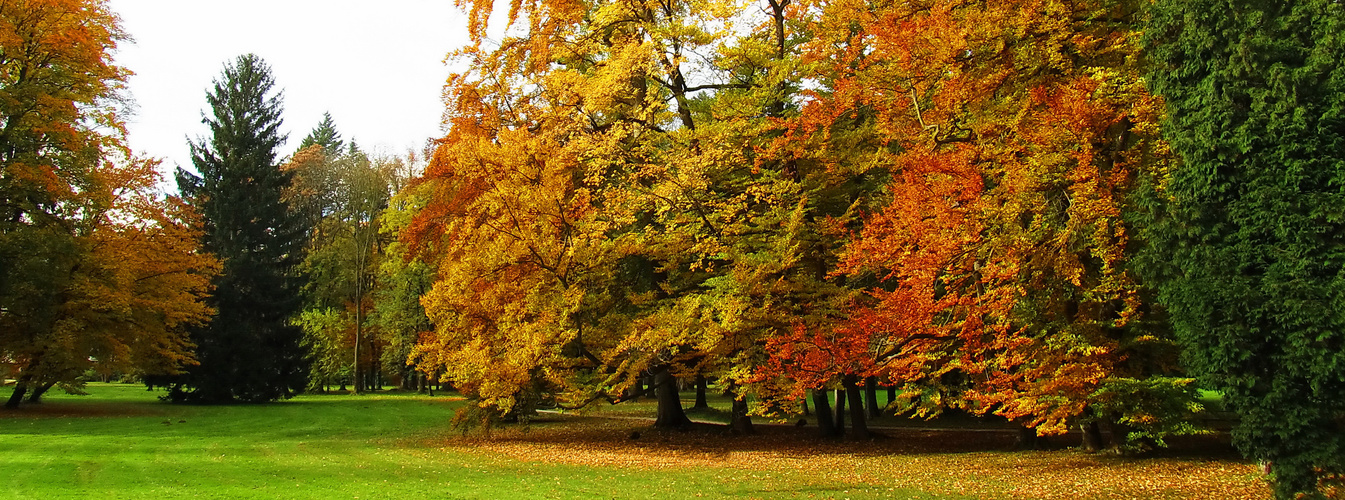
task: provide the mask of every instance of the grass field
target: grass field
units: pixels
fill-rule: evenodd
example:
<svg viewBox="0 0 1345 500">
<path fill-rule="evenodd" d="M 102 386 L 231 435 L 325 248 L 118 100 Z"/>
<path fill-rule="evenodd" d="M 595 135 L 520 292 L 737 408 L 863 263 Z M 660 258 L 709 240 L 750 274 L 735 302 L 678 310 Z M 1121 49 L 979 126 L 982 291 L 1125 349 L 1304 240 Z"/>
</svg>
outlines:
<svg viewBox="0 0 1345 500">
<path fill-rule="evenodd" d="M 1003 438 L 981 435 L 956 438 L 934 432 L 901 431 L 875 442 L 855 443 L 822 440 L 791 426 L 762 427 L 760 436 L 733 437 L 707 425 L 689 432 L 655 432 L 645 422 L 570 415 L 546 416 L 529 426 L 498 429 L 489 437 L 456 433 L 448 428 L 457 398 L 410 395 L 304 396 L 283 403 L 242 406 L 181 406 L 158 403 L 154 394 L 134 385 L 90 384 L 88 396 L 51 395 L 46 403 L 0 414 L 0 498 L 320 498 L 325 499 L 522 498 L 1267 498 L 1268 492 L 1250 464 L 1224 456 L 1197 453 L 1136 460 L 1066 451 L 1010 453 Z"/>
</svg>

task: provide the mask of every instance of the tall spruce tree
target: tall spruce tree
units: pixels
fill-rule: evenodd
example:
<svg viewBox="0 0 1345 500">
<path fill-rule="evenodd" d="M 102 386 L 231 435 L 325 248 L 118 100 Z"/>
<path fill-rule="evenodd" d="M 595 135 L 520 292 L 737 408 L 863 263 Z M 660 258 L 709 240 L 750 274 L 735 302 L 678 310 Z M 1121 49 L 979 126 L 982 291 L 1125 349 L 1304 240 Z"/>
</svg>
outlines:
<svg viewBox="0 0 1345 500">
<path fill-rule="evenodd" d="M 1166 197 L 1148 231 L 1153 248 L 1150 267 L 1160 279 L 1161 296 L 1187 349 L 1187 360 L 1210 388 L 1218 389 L 1242 418 L 1234 439 L 1247 456 L 1271 463 L 1277 498 L 1323 498 L 1345 478 L 1345 68 L 1339 61 L 1345 50 L 1345 7 L 1335 0 L 1259 1 L 1237 0 L 1159 0 L 1146 36 L 1154 64 L 1150 85 L 1169 105 L 1165 133 L 1181 163 L 1166 179 Z"/>
<path fill-rule="evenodd" d="M 274 83 L 270 68 L 258 57 L 248 53 L 227 66 L 207 97 L 213 115 L 202 118 L 212 131 L 210 139 L 191 143 L 192 157 L 198 176 L 179 168 L 177 178 L 179 188 L 201 213 L 206 223 L 203 247 L 224 261 L 211 303 L 218 312 L 209 325 L 192 332 L 200 365 L 192 368 L 169 393 L 172 400 L 204 402 L 261 402 L 290 397 L 305 388 L 309 365 L 300 329 L 289 321 L 301 306 L 299 294 L 301 283 L 293 269 L 301 261 L 304 242 L 303 224 L 288 209 L 281 196 L 291 177 L 276 165 L 276 148 L 286 140 L 279 132 L 282 108 L 280 93 L 271 91 Z"/>
</svg>

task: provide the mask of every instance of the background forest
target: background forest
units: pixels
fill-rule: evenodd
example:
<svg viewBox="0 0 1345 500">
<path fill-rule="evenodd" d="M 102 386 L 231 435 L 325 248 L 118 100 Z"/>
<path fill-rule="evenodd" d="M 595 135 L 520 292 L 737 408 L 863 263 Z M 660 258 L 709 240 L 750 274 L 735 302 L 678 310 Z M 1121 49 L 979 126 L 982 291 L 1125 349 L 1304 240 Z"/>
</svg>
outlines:
<svg viewBox="0 0 1345 500">
<path fill-rule="evenodd" d="M 247 54 L 227 64 L 207 96 L 210 136 L 191 142 L 194 169 L 177 172 L 178 196 L 156 193 L 156 163 L 128 151 L 117 98 L 127 75 L 107 55 L 126 35 L 102 2 L 90 0 L 0 2 L 0 162 L 0 356 L 15 384 L 9 408 L 58 384 L 75 391 L 90 372 L 138 375 L 183 402 L 272 401 L 304 391 L 449 384 L 475 403 L 457 419 L 465 425 L 524 419 L 540 408 L 574 409 L 658 394 L 657 427 L 686 426 L 679 386 L 712 387 L 733 397 L 732 428 L 751 433 L 751 417 L 788 417 L 808 407 L 830 417 L 824 432 L 866 438 L 866 394 L 882 387 L 896 397 L 887 410 L 922 418 L 950 411 L 1007 418 L 1033 437 L 1081 429 L 1088 447 L 1134 452 L 1161 447 L 1168 436 L 1201 432 L 1201 390 L 1215 391 L 1240 419 L 1233 438 L 1246 456 L 1269 463 L 1278 498 L 1338 494 L 1345 468 L 1345 190 L 1345 6 L 1330 0 L 851 1 L 847 0 L 513 2 L 505 16 L 492 17 L 494 1 L 464 1 L 473 43 L 450 56 L 471 64 L 445 84 L 446 133 L 419 154 L 370 155 L 324 119 L 289 157 L 278 158 L 283 105 L 266 62 Z"/>
</svg>

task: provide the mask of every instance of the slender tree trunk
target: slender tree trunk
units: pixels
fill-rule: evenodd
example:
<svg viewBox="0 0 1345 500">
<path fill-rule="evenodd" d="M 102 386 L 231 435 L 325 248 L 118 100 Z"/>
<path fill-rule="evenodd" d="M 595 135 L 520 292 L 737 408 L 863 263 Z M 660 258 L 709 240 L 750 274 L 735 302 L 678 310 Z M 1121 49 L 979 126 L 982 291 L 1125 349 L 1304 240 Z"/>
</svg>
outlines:
<svg viewBox="0 0 1345 500">
<path fill-rule="evenodd" d="M 696 392 L 696 400 L 693 409 L 701 410 L 702 409 L 708 409 L 709 407 L 706 395 L 707 387 L 707 382 L 704 376 L 699 373 L 696 378 L 695 386 Z"/>
<path fill-rule="evenodd" d="M 825 389 L 812 389 L 812 398 L 818 423 L 820 435 L 824 437 L 830 437 L 835 435 L 836 431 L 830 408 L 828 401 L 828 391 Z"/>
<path fill-rule="evenodd" d="M 842 382 L 845 387 L 845 391 L 849 399 L 852 435 L 855 439 L 866 440 L 871 437 L 867 428 L 866 415 L 866 411 L 863 400 L 865 396 L 858 384 L 858 375 L 846 375 Z"/>
<path fill-rule="evenodd" d="M 357 328 L 354 346 L 354 364 L 353 377 L 351 386 L 356 394 L 362 393 L 362 380 L 360 366 L 360 358 L 359 354 L 360 350 L 360 340 L 359 329 Z"/>
<path fill-rule="evenodd" d="M 1101 450 L 1104 445 L 1099 425 L 1095 421 L 1080 425 L 1083 434 L 1082 441 L 1082 446 L 1085 452 L 1096 452 Z"/>
<path fill-rule="evenodd" d="M 370 390 L 374 392 L 382 390 L 384 383 L 382 370 L 378 363 L 379 355 L 378 348 L 371 343 L 370 350 L 371 358 L 371 365 Z"/>
<path fill-rule="evenodd" d="M 845 433 L 846 394 L 844 389 L 838 389 L 834 391 L 835 401 L 835 417 L 834 421 L 836 437 L 844 437 Z"/>
<path fill-rule="evenodd" d="M 390 385 L 390 380 L 381 362 L 383 350 L 382 346 L 374 346 L 371 350 L 373 357 L 372 362 L 376 376 L 374 390 L 381 391 L 385 386 Z"/>
<path fill-rule="evenodd" d="M 47 382 L 49 383 L 42 384 L 33 389 L 31 393 L 27 397 L 26 402 L 31 403 L 41 403 L 41 398 L 49 389 L 55 385 L 55 382 Z"/>
<path fill-rule="evenodd" d="M 876 418 L 881 416 L 881 408 L 878 404 L 877 391 L 877 382 L 876 377 L 871 376 L 864 379 L 865 404 L 868 410 L 868 414 L 869 418 Z"/>
<path fill-rule="evenodd" d="M 371 358 L 365 373 L 365 387 L 366 391 L 372 392 L 377 390 L 378 376 L 378 370 L 376 361 L 377 355 L 372 340 L 369 340 L 369 344 L 366 348 L 367 357 Z"/>
<path fill-rule="evenodd" d="M 363 388 L 360 367 L 360 344 L 363 337 L 363 319 L 364 270 L 368 252 L 365 248 L 365 241 L 360 237 L 358 225 L 355 230 L 356 250 L 355 298 L 356 312 L 355 347 L 354 352 L 355 376 L 354 385 L 357 395 Z"/>
<path fill-rule="evenodd" d="M 886 387 L 887 397 L 887 405 L 891 406 L 893 402 L 897 399 L 897 389 L 895 385 L 890 385 Z"/>
<path fill-rule="evenodd" d="M 691 423 L 682 408 L 676 380 L 667 367 L 661 367 L 656 371 L 654 383 L 658 401 L 657 410 L 657 418 L 654 426 L 658 428 L 687 428 Z"/>
<path fill-rule="evenodd" d="M 807 398 L 803 398 L 801 401 L 802 407 L 802 414 L 805 416 L 810 416 L 811 414 L 809 407 Z"/>
</svg>

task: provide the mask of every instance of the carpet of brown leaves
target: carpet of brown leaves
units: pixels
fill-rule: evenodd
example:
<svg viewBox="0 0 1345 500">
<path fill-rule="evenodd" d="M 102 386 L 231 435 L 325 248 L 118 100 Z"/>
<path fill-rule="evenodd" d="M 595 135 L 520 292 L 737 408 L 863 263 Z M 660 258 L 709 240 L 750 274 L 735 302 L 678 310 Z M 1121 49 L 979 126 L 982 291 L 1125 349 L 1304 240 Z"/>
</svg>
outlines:
<svg viewBox="0 0 1345 500">
<path fill-rule="evenodd" d="M 1046 499 L 1139 499 L 1162 498 L 1203 499 L 1267 499 L 1271 493 L 1254 465 L 1236 457 L 1225 441 L 1209 437 L 1173 442 L 1173 448 L 1156 457 L 1128 458 L 1105 454 L 1088 454 L 1064 448 L 1064 438 L 1055 438 L 1062 449 L 1050 451 L 1012 451 L 1014 437 L 1012 433 L 883 429 L 885 436 L 868 442 L 838 441 L 814 437 L 815 427 L 758 426 L 759 435 L 735 436 L 725 434 L 720 426 L 700 425 L 687 432 L 653 430 L 643 421 L 564 416 L 527 426 L 494 431 L 491 436 L 458 436 L 438 445 L 452 449 L 500 454 L 517 460 L 557 462 L 579 465 L 640 469 L 683 468 L 693 467 L 751 472 L 805 474 L 822 481 L 901 488 L 985 498 Z"/>
</svg>

